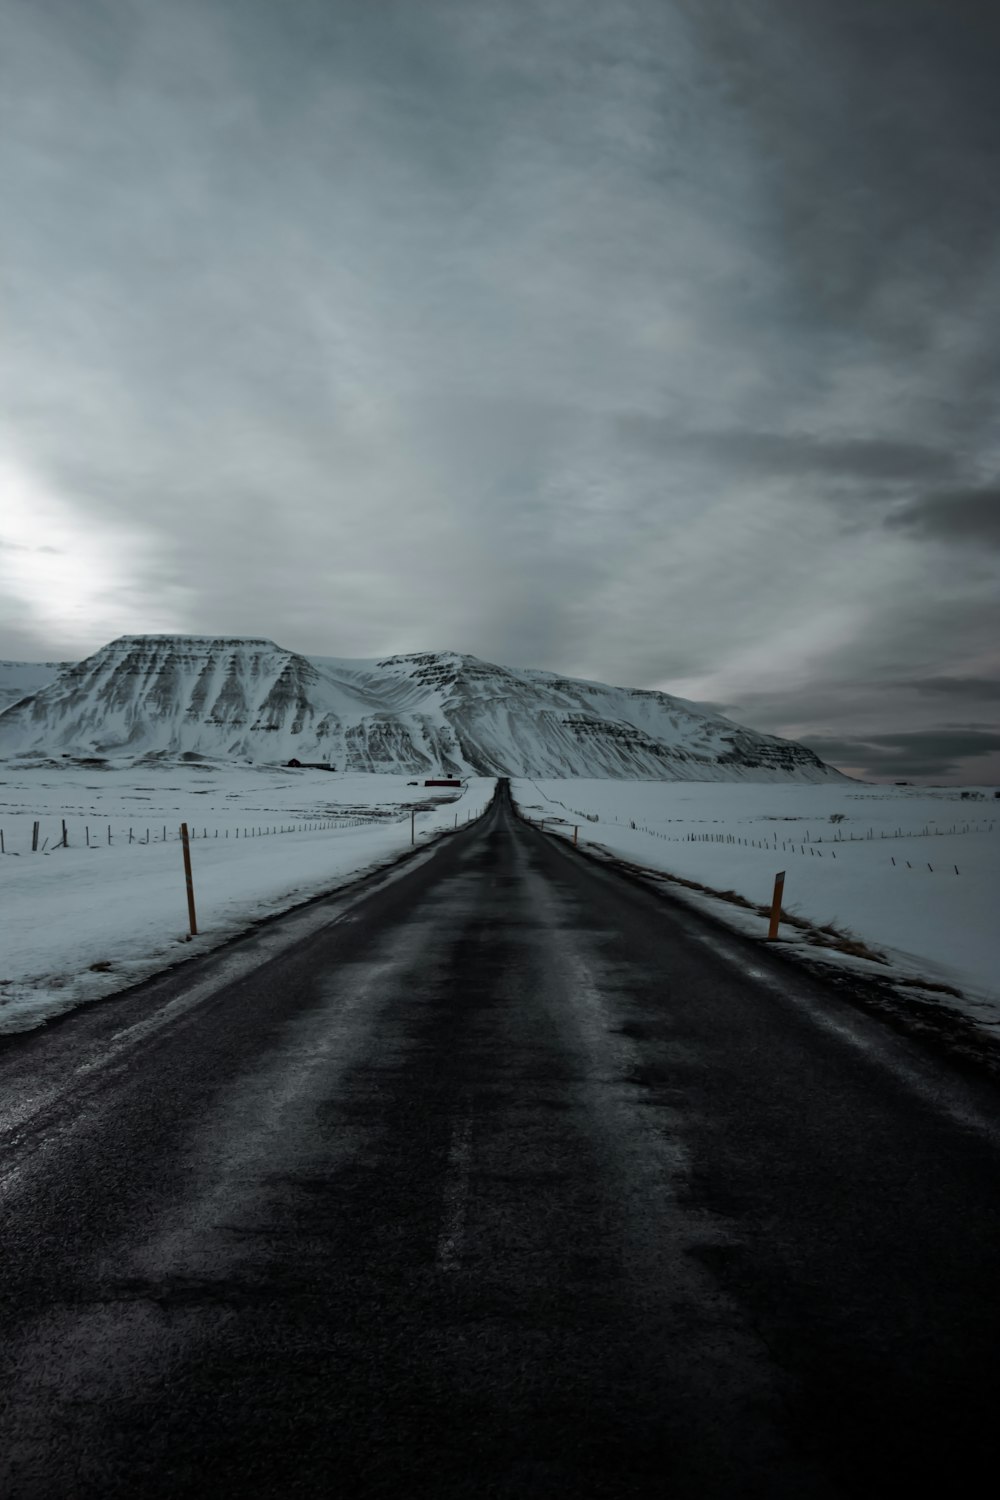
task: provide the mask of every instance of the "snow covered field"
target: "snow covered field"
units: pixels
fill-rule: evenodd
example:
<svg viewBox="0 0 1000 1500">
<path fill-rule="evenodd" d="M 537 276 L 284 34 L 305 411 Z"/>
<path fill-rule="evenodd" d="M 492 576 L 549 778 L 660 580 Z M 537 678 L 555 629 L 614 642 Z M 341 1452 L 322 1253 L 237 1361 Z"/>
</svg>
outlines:
<svg viewBox="0 0 1000 1500">
<path fill-rule="evenodd" d="M 24 1031 L 76 1005 L 124 987 L 192 953 L 216 946 L 264 915 L 279 912 L 391 861 L 410 847 L 410 809 L 415 807 L 418 844 L 481 812 L 494 794 L 494 780 L 473 777 L 461 793 L 415 785 L 404 775 L 338 774 L 320 770 L 177 764 L 114 769 L 51 762 L 31 767 L 0 761 L 0 826 L 5 854 L 0 860 L 3 936 L 0 942 L 0 1032 Z M 187 944 L 187 907 L 178 830 L 182 820 L 190 826 L 199 937 Z M 32 852 L 33 823 L 39 823 L 38 852 Z M 69 847 L 60 846 L 64 819 Z"/>
<path fill-rule="evenodd" d="M 24 1030 L 85 1001 L 121 988 L 189 954 L 216 946 L 261 916 L 278 912 L 389 862 L 410 847 L 410 808 L 422 842 L 483 809 L 493 795 L 493 779 L 471 779 L 462 794 L 415 785 L 404 775 L 340 774 L 318 770 L 184 763 L 115 768 L 48 761 L 34 766 L 0 761 L 0 811 L 3 936 L 0 946 L 0 1032 Z M 952 986 L 963 994 L 947 1000 L 1000 1034 L 1000 927 L 995 912 L 1000 873 L 1000 806 L 991 795 L 963 800 L 958 789 L 884 788 L 842 782 L 822 785 L 619 781 L 568 779 L 512 783 L 521 809 L 566 833 L 577 824 L 581 842 L 730 897 L 726 901 L 689 888 L 680 893 L 741 929 L 762 935 L 776 870 L 786 870 L 784 909 L 811 925 L 781 927 L 781 941 L 816 956 L 815 942 L 836 944 L 824 956 L 873 973 L 887 974 L 887 966 L 844 950 L 843 933 L 885 959 L 895 974 Z M 178 828 L 182 819 L 190 825 L 200 936 L 190 945 Z M 38 853 L 32 851 L 33 823 L 38 822 Z M 64 819 L 69 847 L 60 847 Z"/>
<path fill-rule="evenodd" d="M 853 945 L 821 930 L 830 925 L 876 952 L 897 974 L 956 987 L 963 995 L 947 1001 L 1000 1035 L 1000 921 L 996 910 L 1000 879 L 1000 805 L 990 788 L 963 800 L 961 790 L 871 786 L 855 783 L 762 785 L 580 780 L 516 781 L 511 787 L 523 813 L 562 820 L 549 825 L 565 833 L 577 824 L 581 843 L 599 846 L 628 861 L 731 895 L 723 901 L 689 889 L 679 893 L 744 931 L 763 936 L 767 922 L 757 911 L 735 903 L 733 895 L 757 906 L 770 906 L 775 873 L 786 871 L 783 910 L 808 921 L 810 928 L 781 924 L 780 940 L 817 956 L 815 942 L 841 944 L 824 950 L 824 956 L 884 976 L 887 967 L 847 951 Z"/>
</svg>

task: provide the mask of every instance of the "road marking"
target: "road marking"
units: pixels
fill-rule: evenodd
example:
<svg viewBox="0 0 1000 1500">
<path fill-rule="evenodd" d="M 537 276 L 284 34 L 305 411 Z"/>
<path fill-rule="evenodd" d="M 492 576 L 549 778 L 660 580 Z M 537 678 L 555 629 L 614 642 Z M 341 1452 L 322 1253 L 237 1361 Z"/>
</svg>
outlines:
<svg viewBox="0 0 1000 1500">
<path fill-rule="evenodd" d="M 469 1167 L 471 1156 L 472 1117 L 467 1108 L 453 1126 L 448 1156 L 448 1166 L 443 1191 L 442 1223 L 437 1245 L 436 1265 L 439 1270 L 450 1272 L 459 1270 L 464 1241 L 469 1189 Z"/>
</svg>

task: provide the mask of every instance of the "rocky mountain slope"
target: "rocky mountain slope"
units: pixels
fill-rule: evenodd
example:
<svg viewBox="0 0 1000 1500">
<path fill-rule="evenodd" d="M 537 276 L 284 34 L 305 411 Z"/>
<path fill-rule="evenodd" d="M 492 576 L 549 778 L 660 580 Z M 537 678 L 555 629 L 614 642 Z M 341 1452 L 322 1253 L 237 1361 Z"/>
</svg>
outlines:
<svg viewBox="0 0 1000 1500">
<path fill-rule="evenodd" d="M 139 635 L 120 637 L 80 663 L 64 666 L 48 684 L 32 690 L 0 714 L 0 755 L 177 756 L 184 753 L 256 762 L 323 761 L 350 770 L 707 780 L 818 781 L 839 775 L 799 744 L 754 732 L 667 694 L 570 679 L 542 671 L 506 668 L 452 652 L 414 653 L 373 661 L 304 657 L 265 639 Z"/>
</svg>

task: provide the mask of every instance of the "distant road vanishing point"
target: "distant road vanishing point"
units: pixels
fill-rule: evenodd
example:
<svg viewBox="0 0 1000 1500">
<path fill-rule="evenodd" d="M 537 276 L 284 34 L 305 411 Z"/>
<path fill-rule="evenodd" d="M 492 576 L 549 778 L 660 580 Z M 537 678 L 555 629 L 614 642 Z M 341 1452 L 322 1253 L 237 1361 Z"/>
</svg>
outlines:
<svg viewBox="0 0 1000 1500">
<path fill-rule="evenodd" d="M 291 918 L 138 990 L 1 1045 L 0 1490 L 7 1500 L 169 1496 L 834 1497 L 978 1493 L 982 1465 L 995 1466 L 996 1392 L 1000 1385 L 1000 1150 L 995 1090 L 855 1011 L 830 989 L 517 820 L 505 783 L 485 816 L 399 872 L 314 908 L 304 936 Z"/>
</svg>

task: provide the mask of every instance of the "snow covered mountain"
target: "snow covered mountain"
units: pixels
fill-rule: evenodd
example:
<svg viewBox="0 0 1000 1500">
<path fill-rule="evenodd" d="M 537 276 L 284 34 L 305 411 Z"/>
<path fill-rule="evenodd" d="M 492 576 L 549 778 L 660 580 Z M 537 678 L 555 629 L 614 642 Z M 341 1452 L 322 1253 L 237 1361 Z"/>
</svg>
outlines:
<svg viewBox="0 0 1000 1500">
<path fill-rule="evenodd" d="M 80 663 L 70 665 L 0 713 L 0 755 L 175 756 L 186 753 L 256 762 L 321 761 L 349 770 L 704 780 L 819 781 L 840 776 L 799 744 L 750 731 L 672 695 L 565 678 L 549 672 L 507 668 L 452 652 L 413 653 L 375 661 L 304 657 L 265 639 L 141 635 L 120 637 Z"/>
</svg>

